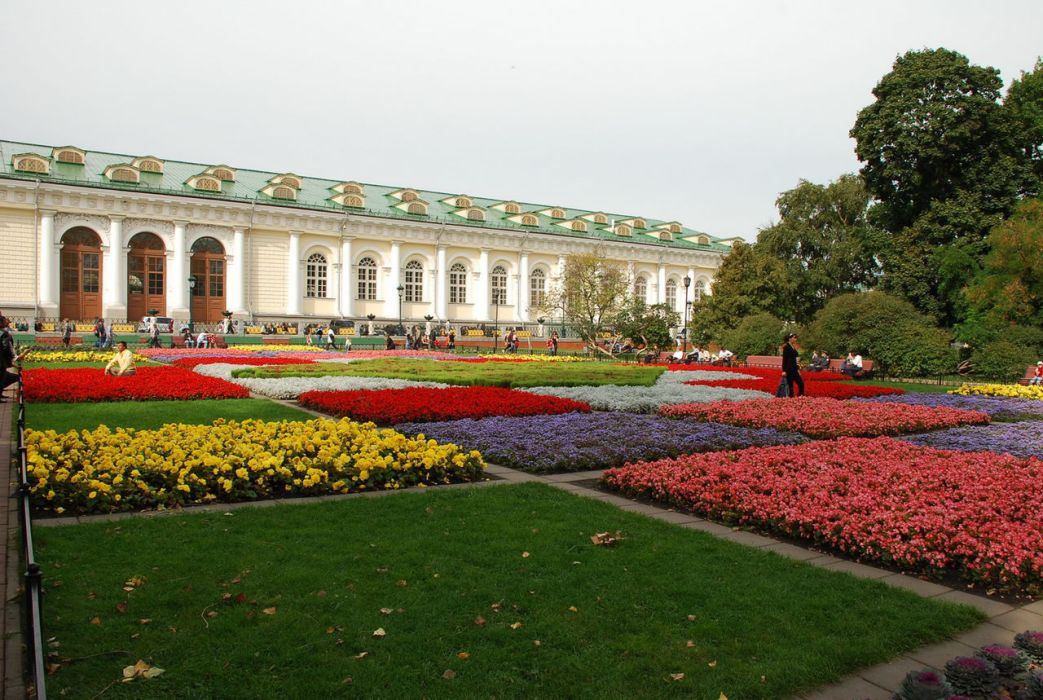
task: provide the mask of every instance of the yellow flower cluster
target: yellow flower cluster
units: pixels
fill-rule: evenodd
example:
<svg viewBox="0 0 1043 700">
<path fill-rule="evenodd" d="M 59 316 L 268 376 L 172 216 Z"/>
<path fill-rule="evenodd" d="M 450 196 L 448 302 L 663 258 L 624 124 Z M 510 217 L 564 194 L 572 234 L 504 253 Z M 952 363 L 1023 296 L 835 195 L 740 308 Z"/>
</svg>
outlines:
<svg viewBox="0 0 1043 700">
<path fill-rule="evenodd" d="M 958 389 L 948 392 L 949 394 L 991 396 L 1017 398 L 1043 400 L 1043 386 L 1002 385 L 994 384 L 963 384 Z"/>
<path fill-rule="evenodd" d="M 58 512 L 95 513 L 290 496 L 330 494 L 480 479 L 485 465 L 480 453 L 425 439 L 423 435 L 412 438 L 390 429 L 377 429 L 373 424 L 323 418 L 305 422 L 227 421 L 220 418 L 211 425 L 168 424 L 157 430 L 111 429 L 104 425 L 93 431 L 58 433 L 51 431 L 26 431 L 32 500 L 37 508 Z"/>
<path fill-rule="evenodd" d="M 230 345 L 228 349 L 255 352 L 325 352 L 324 348 L 320 346 L 277 344 L 253 344 L 249 345 Z"/>
<path fill-rule="evenodd" d="M 101 351 L 97 350 L 53 351 L 38 351 L 34 350 L 26 358 L 26 362 L 53 363 L 107 362 L 114 356 L 114 350 Z M 140 362 L 147 360 L 142 356 L 135 354 L 135 361 Z"/>
</svg>

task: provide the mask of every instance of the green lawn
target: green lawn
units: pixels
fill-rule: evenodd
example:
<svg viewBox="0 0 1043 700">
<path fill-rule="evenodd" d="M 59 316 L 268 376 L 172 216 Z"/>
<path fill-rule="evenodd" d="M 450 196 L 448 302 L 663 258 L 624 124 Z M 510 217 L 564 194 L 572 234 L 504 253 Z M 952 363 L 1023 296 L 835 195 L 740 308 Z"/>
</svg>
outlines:
<svg viewBox="0 0 1043 700">
<path fill-rule="evenodd" d="M 908 392 L 919 393 L 945 393 L 958 387 L 951 385 L 927 384 L 919 383 L 871 380 L 867 382 L 855 382 L 869 386 L 874 386 L 896 388 L 903 389 Z"/>
<path fill-rule="evenodd" d="M 46 573 L 45 638 L 54 637 L 62 668 L 46 679 L 52 696 L 69 698 L 255 698 L 400 697 L 597 698 L 613 697 L 784 698 L 975 625 L 983 616 L 972 609 L 933 601 L 875 582 L 834 573 L 650 519 L 536 483 L 410 493 L 309 504 L 34 529 L 37 557 Z M 118 683 L 122 669 L 140 659 L 166 670 L 157 679 Z M 623 532 L 617 547 L 594 547 L 589 538 L 598 531 Z"/>
<path fill-rule="evenodd" d="M 478 363 L 416 359 L 379 359 L 352 363 L 323 363 L 269 367 L 252 367 L 236 370 L 234 376 L 263 378 L 321 376 L 351 376 L 384 377 L 443 382 L 448 384 L 468 386 L 475 385 L 510 387 L 600 385 L 607 384 L 651 386 L 666 368 L 579 362 L 500 362 Z"/>
<path fill-rule="evenodd" d="M 219 400 L 107 402 L 99 403 L 35 403 L 27 406 L 27 427 L 37 430 L 54 430 L 58 432 L 73 430 L 92 430 L 103 424 L 116 428 L 154 429 L 168 423 L 208 424 L 219 418 L 241 421 L 250 418 L 273 421 L 278 420 L 306 421 L 315 417 L 305 412 L 267 399 L 228 399 Z"/>
</svg>

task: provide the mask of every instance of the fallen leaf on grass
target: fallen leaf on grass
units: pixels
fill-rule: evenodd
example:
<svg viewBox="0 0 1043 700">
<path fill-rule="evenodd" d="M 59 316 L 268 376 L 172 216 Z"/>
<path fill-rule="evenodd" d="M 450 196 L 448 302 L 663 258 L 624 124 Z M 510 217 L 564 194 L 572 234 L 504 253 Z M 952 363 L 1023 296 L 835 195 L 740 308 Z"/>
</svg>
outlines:
<svg viewBox="0 0 1043 700">
<path fill-rule="evenodd" d="M 578 612 L 578 610 L 576 606 L 570 606 L 568 609 L 569 611 L 574 613 Z"/>
<path fill-rule="evenodd" d="M 277 613 L 277 607 L 271 607 L 265 608 L 261 611 L 266 615 L 272 616 Z"/>
<path fill-rule="evenodd" d="M 510 625 L 511 629 L 516 630 L 522 627 L 523 623 L 519 622 L 515 622 Z"/>
<path fill-rule="evenodd" d="M 696 616 L 694 614 L 691 614 L 687 615 L 687 620 L 690 621 L 694 621 L 696 620 Z"/>
<path fill-rule="evenodd" d="M 457 657 L 461 660 L 466 660 L 470 658 L 470 653 L 465 651 L 464 651 L 457 653 Z"/>
<path fill-rule="evenodd" d="M 208 618 L 212 619 L 218 616 L 219 613 L 216 611 L 208 611 L 206 614 Z"/>
<path fill-rule="evenodd" d="M 672 673 L 671 675 L 670 673 L 670 678 L 675 681 L 680 681 L 684 679 L 685 677 L 685 673 Z"/>
<path fill-rule="evenodd" d="M 476 626 L 484 626 L 486 623 L 486 619 L 480 615 L 479 615 L 473 621 Z"/>
<path fill-rule="evenodd" d="M 87 596 L 86 596 L 88 600 L 95 600 L 97 596 L 96 592 L 90 591 L 92 592 L 88 592 Z"/>
<path fill-rule="evenodd" d="M 591 537 L 592 543 L 597 546 L 613 546 L 623 539 L 621 532 L 617 531 L 614 535 L 607 532 L 597 533 Z"/>
<path fill-rule="evenodd" d="M 316 594 L 318 598 L 323 598 L 327 597 L 327 593 L 325 590 L 321 590 Z"/>
<path fill-rule="evenodd" d="M 447 669 L 442 675 L 443 678 L 447 680 L 452 680 L 456 675 L 455 671 L 451 669 Z"/>
<path fill-rule="evenodd" d="M 502 610 L 502 604 L 501 602 L 497 602 L 492 604 L 490 606 L 492 610 L 498 612 Z"/>
<path fill-rule="evenodd" d="M 381 608 L 380 611 L 384 616 L 389 615 L 393 613 L 394 611 L 393 609 L 384 607 L 386 608 Z"/>
<path fill-rule="evenodd" d="M 708 662 L 708 667 L 713 668 L 717 666 L 717 661 L 715 660 Z"/>
<path fill-rule="evenodd" d="M 693 640 L 688 640 L 686 643 L 686 647 L 689 648 L 693 648 L 696 646 Z"/>
<path fill-rule="evenodd" d="M 541 646 L 541 641 L 539 640 L 533 640 L 533 644 L 536 648 L 537 647 Z"/>
<path fill-rule="evenodd" d="M 144 661 L 139 659 L 134 665 L 125 667 L 122 673 L 123 677 L 122 682 L 127 683 L 132 681 L 137 678 L 144 678 L 149 679 L 157 677 L 164 673 L 164 669 L 153 666 Z"/>
<path fill-rule="evenodd" d="M 358 654 L 357 654 L 353 657 L 357 660 L 361 660 L 367 657 L 368 656 L 368 652 L 367 651 L 363 651 Z"/>
<path fill-rule="evenodd" d="M 387 635 L 383 628 L 379 628 L 375 630 L 374 631 L 372 636 L 381 638 Z"/>
<path fill-rule="evenodd" d="M 407 581 L 405 580 L 400 580 L 396 581 L 396 586 L 399 587 L 407 587 L 408 585 Z"/>
<path fill-rule="evenodd" d="M 525 551 L 520 555 L 524 558 L 528 558 L 530 555 L 530 553 L 526 551 Z"/>
<path fill-rule="evenodd" d="M 101 618 L 97 616 L 94 617 L 90 619 L 90 624 L 95 625 L 102 625 Z"/>
<path fill-rule="evenodd" d="M 720 694 L 718 700 L 728 700 L 728 698 L 723 692 L 721 693 Z"/>
<path fill-rule="evenodd" d="M 117 603 L 115 607 L 117 611 L 122 614 L 127 612 L 128 606 L 126 602 Z"/>
</svg>

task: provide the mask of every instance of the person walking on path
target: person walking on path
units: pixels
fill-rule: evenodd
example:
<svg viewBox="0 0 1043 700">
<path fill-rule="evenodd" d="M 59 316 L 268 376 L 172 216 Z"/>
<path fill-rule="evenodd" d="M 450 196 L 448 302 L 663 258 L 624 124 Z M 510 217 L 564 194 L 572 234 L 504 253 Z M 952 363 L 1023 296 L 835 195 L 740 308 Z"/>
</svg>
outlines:
<svg viewBox="0 0 1043 700">
<path fill-rule="evenodd" d="M 785 375 L 788 388 L 788 395 L 791 399 L 795 396 L 794 385 L 798 387 L 800 396 L 805 395 L 805 388 L 803 380 L 800 374 L 798 361 L 799 353 L 794 344 L 798 336 L 794 333 L 790 333 L 785 336 L 785 340 L 782 349 L 782 368 Z"/>
<path fill-rule="evenodd" d="M 63 320 L 62 329 L 62 340 L 63 346 L 67 349 L 71 346 L 72 322 L 67 318 Z"/>
</svg>

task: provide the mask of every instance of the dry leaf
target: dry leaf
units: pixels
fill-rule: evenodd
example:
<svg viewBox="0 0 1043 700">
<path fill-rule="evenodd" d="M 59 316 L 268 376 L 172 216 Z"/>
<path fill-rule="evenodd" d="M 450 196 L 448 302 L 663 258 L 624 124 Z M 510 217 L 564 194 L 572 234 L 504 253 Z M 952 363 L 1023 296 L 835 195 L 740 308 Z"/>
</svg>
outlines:
<svg viewBox="0 0 1043 700">
<path fill-rule="evenodd" d="M 212 619 L 218 616 L 219 613 L 216 611 L 208 611 L 207 614 L 206 614 L 208 618 Z"/>
<path fill-rule="evenodd" d="M 708 667 L 712 668 L 716 667 L 717 663 L 716 659 L 712 661 L 708 662 Z"/>
<path fill-rule="evenodd" d="M 382 637 L 386 636 L 386 632 L 383 628 L 379 628 L 375 630 L 374 629 L 373 636 L 376 637 Z"/>
<path fill-rule="evenodd" d="M 766 680 L 766 676 L 762 675 L 760 678 L 760 682 L 763 684 L 767 682 Z"/>
<path fill-rule="evenodd" d="M 688 640 L 686 643 L 686 647 L 689 648 L 693 648 L 696 646 L 693 640 Z"/>
<path fill-rule="evenodd" d="M 479 615 L 473 621 L 475 625 L 480 626 L 484 626 L 486 623 L 486 619 L 480 615 Z"/>
<path fill-rule="evenodd" d="M 320 590 L 316 595 L 320 598 L 324 598 L 327 597 L 327 592 L 324 590 Z"/>
<path fill-rule="evenodd" d="M 134 587 L 130 586 L 124 586 L 123 589 L 126 592 L 132 592 L 134 591 Z"/>
<path fill-rule="evenodd" d="M 231 580 L 230 583 L 235 584 L 239 584 L 241 581 L 241 576 L 237 576 Z"/>
<path fill-rule="evenodd" d="M 541 646 L 541 641 L 539 640 L 533 640 L 533 644 L 536 648 L 537 647 Z"/>
<path fill-rule="evenodd" d="M 570 606 L 568 609 L 569 611 L 574 613 L 578 612 L 578 610 L 576 606 Z"/>
<path fill-rule="evenodd" d="M 524 558 L 528 558 L 530 555 L 530 553 L 526 551 L 525 551 L 520 555 Z"/>
<path fill-rule="evenodd" d="M 443 678 L 447 680 L 452 680 L 456 675 L 455 671 L 451 669 L 447 669 L 442 675 Z"/>
<path fill-rule="evenodd" d="M 502 609 L 502 604 L 501 602 L 497 602 L 490 605 L 491 609 L 497 612 L 501 611 Z"/>
<path fill-rule="evenodd" d="M 347 676 L 349 677 L 345 677 L 342 681 L 342 684 L 346 684 L 349 685 L 353 683 L 353 679 L 351 676 Z"/>
<path fill-rule="evenodd" d="M 140 576 L 134 576 L 126 581 L 124 585 L 131 587 L 140 587 L 145 583 L 146 579 Z"/>
<path fill-rule="evenodd" d="M 728 700 L 728 698 L 723 692 L 721 693 L 720 694 L 718 700 Z"/>
<path fill-rule="evenodd" d="M 222 601 L 225 602 L 230 602 L 232 599 L 232 594 L 227 592 L 222 595 Z"/>
<path fill-rule="evenodd" d="M 46 665 L 47 673 L 49 674 L 53 674 L 58 672 L 62 667 L 62 665 L 57 663 L 49 663 Z"/>
<path fill-rule="evenodd" d="M 591 540 L 594 545 L 601 546 L 613 546 L 623 539 L 621 532 L 617 531 L 614 535 L 607 532 L 597 533 L 591 537 Z"/>
<path fill-rule="evenodd" d="M 515 622 L 510 625 L 511 629 L 516 630 L 522 627 L 523 623 L 519 622 Z"/>
<path fill-rule="evenodd" d="M 353 657 L 357 660 L 361 660 L 367 657 L 368 656 L 368 652 L 367 651 L 363 651 Z"/>
<path fill-rule="evenodd" d="M 469 652 L 464 651 L 457 653 L 457 657 L 462 660 L 466 660 L 470 658 L 470 656 Z"/>
<path fill-rule="evenodd" d="M 140 638 L 140 633 L 135 633 L 130 636 L 131 639 L 136 639 Z"/>
<path fill-rule="evenodd" d="M 128 607 L 126 602 L 121 602 L 116 604 L 115 608 L 116 608 L 117 612 L 121 613 L 126 613 Z"/>
<path fill-rule="evenodd" d="M 682 673 L 673 673 L 671 674 L 670 675 L 671 679 L 675 681 L 680 681 L 684 679 L 686 674 Z"/>
<path fill-rule="evenodd" d="M 277 607 L 271 607 L 265 608 L 261 611 L 266 615 L 267 615 L 271 616 L 276 614 L 277 612 Z"/>
<path fill-rule="evenodd" d="M 88 600 L 95 600 L 97 596 L 97 594 L 93 591 L 88 593 L 86 597 L 87 597 Z"/>
<path fill-rule="evenodd" d="M 154 678 L 164 673 L 165 670 L 161 668 L 153 666 L 153 667 L 145 671 L 142 675 L 146 678 Z"/>
<path fill-rule="evenodd" d="M 690 621 L 694 621 L 696 620 L 696 616 L 694 614 L 691 614 L 687 615 L 687 620 Z"/>
<path fill-rule="evenodd" d="M 100 617 L 96 616 L 90 619 L 90 624 L 95 625 L 101 625 L 102 623 Z"/>
<path fill-rule="evenodd" d="M 396 586 L 401 587 L 407 587 L 408 585 L 407 581 L 405 580 L 400 580 L 396 581 Z"/>
<path fill-rule="evenodd" d="M 247 602 L 247 598 L 244 592 L 239 592 L 235 597 L 235 603 L 241 604 Z"/>
<path fill-rule="evenodd" d="M 380 611 L 383 615 L 389 615 L 393 613 L 393 609 L 384 607 L 386 608 L 381 608 Z"/>
</svg>

